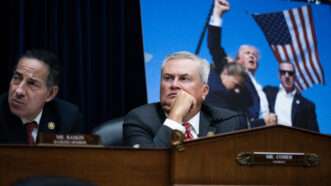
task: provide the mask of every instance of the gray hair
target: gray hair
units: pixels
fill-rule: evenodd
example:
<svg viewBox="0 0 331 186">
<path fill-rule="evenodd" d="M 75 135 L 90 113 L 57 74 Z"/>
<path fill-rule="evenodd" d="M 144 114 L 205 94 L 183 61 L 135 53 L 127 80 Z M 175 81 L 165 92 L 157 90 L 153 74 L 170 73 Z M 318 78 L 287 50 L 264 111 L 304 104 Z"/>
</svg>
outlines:
<svg viewBox="0 0 331 186">
<path fill-rule="evenodd" d="M 161 71 L 162 73 L 166 62 L 176 59 L 189 59 L 195 62 L 199 63 L 199 72 L 201 80 L 204 83 L 208 83 L 208 79 L 210 70 L 210 66 L 207 60 L 205 59 L 203 59 L 192 53 L 187 51 L 177 51 L 179 52 L 175 52 L 167 56 L 163 61 L 161 68 Z"/>
<path fill-rule="evenodd" d="M 260 51 L 255 46 L 247 44 L 244 44 L 240 45 L 240 46 L 238 50 L 236 55 L 236 59 L 238 59 L 240 51 L 244 49 L 245 48 L 252 48 L 256 51 L 257 55 L 257 61 L 259 61 L 261 57 Z"/>
</svg>

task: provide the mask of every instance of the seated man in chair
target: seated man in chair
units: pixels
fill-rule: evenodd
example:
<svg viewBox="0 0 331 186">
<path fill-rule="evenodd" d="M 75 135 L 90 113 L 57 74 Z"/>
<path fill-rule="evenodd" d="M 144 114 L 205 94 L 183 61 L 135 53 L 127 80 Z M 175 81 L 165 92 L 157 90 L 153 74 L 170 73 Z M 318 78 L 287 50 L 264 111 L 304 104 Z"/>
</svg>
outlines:
<svg viewBox="0 0 331 186">
<path fill-rule="evenodd" d="M 160 102 L 141 106 L 128 113 L 124 120 L 123 131 L 124 141 L 128 146 L 155 147 L 170 147 L 171 141 L 171 135 L 173 130 L 179 130 L 185 135 L 185 139 L 189 140 L 197 138 L 201 136 L 206 136 L 209 131 L 217 133 L 228 132 L 240 129 L 247 128 L 247 126 L 240 114 L 224 109 L 219 109 L 205 104 L 204 101 L 208 93 L 209 89 L 207 82 L 210 69 L 209 64 L 204 60 L 195 55 L 188 52 L 178 52 L 167 56 L 162 65 L 161 75 Z"/>
<path fill-rule="evenodd" d="M 82 117 L 77 107 L 63 100 L 55 98 L 58 92 L 59 72 L 57 61 L 57 57 L 53 54 L 47 51 L 41 50 L 32 50 L 26 52 L 19 60 L 13 73 L 10 83 L 9 92 L 0 96 L 0 143 L 13 144 L 35 144 L 39 132 L 64 134 L 69 133 L 82 133 L 84 127 Z"/>
</svg>

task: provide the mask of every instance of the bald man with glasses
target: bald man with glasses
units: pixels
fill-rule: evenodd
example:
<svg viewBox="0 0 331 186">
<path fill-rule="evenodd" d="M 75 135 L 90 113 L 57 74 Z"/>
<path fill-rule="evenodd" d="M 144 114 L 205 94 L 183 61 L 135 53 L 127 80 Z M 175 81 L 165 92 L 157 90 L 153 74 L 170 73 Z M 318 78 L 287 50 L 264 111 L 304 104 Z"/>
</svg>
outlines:
<svg viewBox="0 0 331 186">
<path fill-rule="evenodd" d="M 306 98 L 302 96 L 295 86 L 295 69 L 292 63 L 284 62 L 279 64 L 279 77 L 281 82 L 279 87 L 267 86 L 263 89 L 268 99 L 270 112 L 276 113 L 277 117 L 277 124 L 284 125 L 294 127 L 301 128 L 313 131 L 319 132 L 315 109 L 315 104 Z"/>
</svg>

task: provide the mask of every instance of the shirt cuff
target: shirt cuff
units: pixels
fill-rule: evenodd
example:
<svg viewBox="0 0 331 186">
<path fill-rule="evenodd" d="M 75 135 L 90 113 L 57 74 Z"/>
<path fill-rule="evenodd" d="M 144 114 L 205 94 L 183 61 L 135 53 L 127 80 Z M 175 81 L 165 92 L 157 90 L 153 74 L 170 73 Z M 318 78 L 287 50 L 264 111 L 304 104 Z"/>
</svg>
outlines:
<svg viewBox="0 0 331 186">
<path fill-rule="evenodd" d="M 223 20 L 222 19 L 221 17 L 211 15 L 213 16 L 210 17 L 209 24 L 209 25 L 217 27 L 221 27 L 222 25 Z"/>
<path fill-rule="evenodd" d="M 182 132 L 183 133 L 185 133 L 185 128 L 182 124 L 175 121 L 167 118 L 164 122 L 163 124 L 168 127 L 172 129 L 173 130 L 178 130 Z"/>
</svg>

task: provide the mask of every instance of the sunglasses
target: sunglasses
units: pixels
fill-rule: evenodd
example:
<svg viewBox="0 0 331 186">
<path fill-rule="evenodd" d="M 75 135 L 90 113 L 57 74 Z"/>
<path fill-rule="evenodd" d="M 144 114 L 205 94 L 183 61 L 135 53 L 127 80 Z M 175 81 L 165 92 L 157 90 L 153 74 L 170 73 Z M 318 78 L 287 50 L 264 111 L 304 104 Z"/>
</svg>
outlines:
<svg viewBox="0 0 331 186">
<path fill-rule="evenodd" d="M 294 76 L 294 71 L 280 70 L 280 74 L 282 75 L 286 75 L 286 73 L 290 76 Z"/>
</svg>

